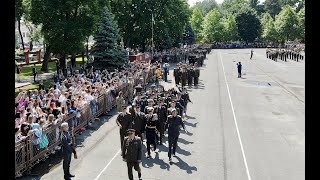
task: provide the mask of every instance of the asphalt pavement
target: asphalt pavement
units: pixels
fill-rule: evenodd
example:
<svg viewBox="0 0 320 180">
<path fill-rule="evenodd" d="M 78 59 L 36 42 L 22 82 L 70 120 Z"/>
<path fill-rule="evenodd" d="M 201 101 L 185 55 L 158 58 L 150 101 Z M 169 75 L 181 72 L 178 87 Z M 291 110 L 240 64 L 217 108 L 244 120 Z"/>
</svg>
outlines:
<svg viewBox="0 0 320 180">
<path fill-rule="evenodd" d="M 155 180 L 284 180 L 304 180 L 305 172 L 305 90 L 304 78 L 305 68 L 305 61 L 296 62 L 291 60 L 284 62 L 280 60 L 276 62 L 266 58 L 264 49 L 254 49 L 253 59 L 250 60 L 250 49 L 219 50 L 215 49 L 208 55 L 200 72 L 200 83 L 197 88 L 193 87 L 188 89 L 193 104 L 188 105 L 188 117 L 185 122 L 188 133 L 181 133 L 178 142 L 177 157 L 173 159 L 173 164 L 169 163 L 167 155 L 167 138 L 165 138 L 164 145 L 151 154 L 151 159 L 146 159 L 146 149 L 144 143 L 143 150 L 143 159 L 141 164 L 142 172 L 142 179 Z M 120 149 L 119 130 L 115 122 L 116 117 L 114 111 L 114 116 L 100 118 L 99 127 L 84 138 L 78 150 L 78 159 L 72 159 L 71 166 L 71 173 L 76 175 L 75 180 L 127 180 L 127 168 L 120 155 Z M 62 162 L 58 162 L 43 175 L 33 178 L 47 180 L 59 180 L 63 178 Z M 243 65 L 243 78 L 237 78 L 237 68 L 235 64 L 240 61 Z M 175 87 L 171 69 L 168 83 L 161 82 L 166 88 Z M 137 174 L 134 170 L 134 178 L 137 179 Z"/>
</svg>

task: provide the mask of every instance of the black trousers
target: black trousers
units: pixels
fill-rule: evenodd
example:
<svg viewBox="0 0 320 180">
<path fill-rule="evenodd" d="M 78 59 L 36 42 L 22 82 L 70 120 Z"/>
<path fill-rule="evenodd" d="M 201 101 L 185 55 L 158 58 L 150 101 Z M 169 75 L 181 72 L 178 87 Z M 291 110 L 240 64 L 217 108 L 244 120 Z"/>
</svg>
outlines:
<svg viewBox="0 0 320 180">
<path fill-rule="evenodd" d="M 123 143 L 125 135 L 122 133 L 120 133 L 120 137 L 121 149 L 122 150 Z"/>
<path fill-rule="evenodd" d="M 198 84 L 198 77 L 194 77 L 194 86 L 197 86 Z"/>
<path fill-rule="evenodd" d="M 238 78 L 241 77 L 241 70 L 238 70 Z"/>
<path fill-rule="evenodd" d="M 139 165 L 139 162 L 127 162 L 128 174 L 129 179 L 132 180 L 133 180 L 133 173 L 132 168 L 136 169 L 134 170 L 138 172 L 138 177 L 141 178 L 141 169 Z"/>
<path fill-rule="evenodd" d="M 36 82 L 36 75 L 38 74 L 33 74 L 34 78 L 34 82 Z"/>
<path fill-rule="evenodd" d="M 172 136 L 172 138 L 169 134 L 168 141 L 170 142 L 168 142 L 169 144 L 168 157 L 171 158 L 171 155 L 174 154 L 175 154 L 177 145 L 177 143 L 179 135 L 175 136 Z"/>
<path fill-rule="evenodd" d="M 151 153 L 150 149 L 151 151 L 151 146 L 150 148 L 151 144 L 154 146 L 154 150 L 156 150 L 156 143 L 154 142 L 151 143 L 151 142 L 147 140 L 147 150 L 149 157 Z"/>
<path fill-rule="evenodd" d="M 71 179 L 69 178 L 70 172 L 70 165 L 72 153 L 64 153 L 63 156 L 63 167 L 64 175 L 64 179 Z"/>
</svg>

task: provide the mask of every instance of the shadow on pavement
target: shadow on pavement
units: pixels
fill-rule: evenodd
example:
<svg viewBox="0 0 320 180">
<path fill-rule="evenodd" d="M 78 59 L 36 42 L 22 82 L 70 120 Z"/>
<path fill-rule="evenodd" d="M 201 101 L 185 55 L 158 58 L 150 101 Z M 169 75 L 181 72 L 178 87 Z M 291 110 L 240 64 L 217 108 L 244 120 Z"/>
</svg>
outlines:
<svg viewBox="0 0 320 180">
<path fill-rule="evenodd" d="M 186 120 L 185 122 L 184 120 L 184 124 L 187 126 L 190 126 L 195 128 L 196 126 L 197 128 L 197 124 L 200 122 L 192 123 L 191 123 Z M 189 117 L 188 119 L 190 119 Z M 195 119 L 195 118 L 194 117 L 194 119 Z"/>
<path fill-rule="evenodd" d="M 188 174 L 192 174 L 192 171 L 197 171 L 197 167 L 188 165 L 187 163 L 182 160 L 182 159 L 177 156 L 176 159 L 179 161 L 177 162 L 170 163 L 171 165 L 175 165 L 181 169 L 186 171 Z"/>
<path fill-rule="evenodd" d="M 176 153 L 181 154 L 185 156 L 189 156 L 192 154 L 190 152 L 180 148 L 179 145 L 180 142 L 178 142 L 178 145 L 176 149 Z M 179 138 L 180 140 L 180 137 Z"/>
<path fill-rule="evenodd" d="M 191 142 L 184 139 L 180 137 L 178 139 L 179 144 L 180 143 L 182 143 L 186 145 L 195 143 L 193 142 Z"/>
</svg>

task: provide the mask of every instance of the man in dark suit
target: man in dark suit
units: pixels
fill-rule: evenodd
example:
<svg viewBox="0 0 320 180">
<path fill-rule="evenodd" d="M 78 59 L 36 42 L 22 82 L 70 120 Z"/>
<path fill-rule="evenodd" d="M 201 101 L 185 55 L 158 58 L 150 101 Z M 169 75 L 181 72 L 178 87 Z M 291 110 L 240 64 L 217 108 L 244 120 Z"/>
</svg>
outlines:
<svg viewBox="0 0 320 180">
<path fill-rule="evenodd" d="M 128 136 L 124 138 L 122 149 L 122 155 L 123 161 L 127 162 L 128 174 L 129 180 L 133 180 L 133 174 L 132 170 L 133 166 L 134 168 L 138 173 L 139 180 L 141 180 L 141 169 L 139 165 L 141 161 L 142 156 L 141 145 L 142 143 L 140 138 L 136 136 L 135 135 L 135 130 L 133 129 L 128 129 L 127 132 L 128 132 Z"/>
<path fill-rule="evenodd" d="M 166 129 L 168 129 L 168 139 L 169 147 L 168 153 L 169 161 L 171 161 L 171 155 L 173 154 L 174 158 L 178 139 L 180 134 L 180 125 L 182 126 L 186 133 L 187 133 L 185 126 L 182 120 L 181 116 L 177 115 L 177 110 L 173 108 L 171 111 L 172 115 L 169 115 L 168 118 L 166 126 Z"/>
<path fill-rule="evenodd" d="M 71 137 L 68 132 L 69 130 L 68 124 L 69 123 L 65 122 L 61 124 L 61 127 L 63 131 L 62 136 L 62 146 L 63 160 L 63 164 L 64 178 L 65 180 L 69 180 L 73 177 L 75 177 L 74 175 L 70 174 L 70 168 L 71 156 L 74 151 L 72 143 L 72 141 Z"/>
<path fill-rule="evenodd" d="M 32 71 L 34 78 L 34 82 L 36 82 L 37 70 L 35 63 L 32 69 Z"/>
<path fill-rule="evenodd" d="M 117 125 L 119 126 L 120 133 L 120 137 L 121 149 L 122 147 L 124 138 L 126 134 L 128 129 L 131 129 L 133 124 L 132 123 L 132 115 L 127 112 L 127 108 L 126 105 L 122 105 L 122 111 L 118 116 L 116 120 Z"/>
</svg>

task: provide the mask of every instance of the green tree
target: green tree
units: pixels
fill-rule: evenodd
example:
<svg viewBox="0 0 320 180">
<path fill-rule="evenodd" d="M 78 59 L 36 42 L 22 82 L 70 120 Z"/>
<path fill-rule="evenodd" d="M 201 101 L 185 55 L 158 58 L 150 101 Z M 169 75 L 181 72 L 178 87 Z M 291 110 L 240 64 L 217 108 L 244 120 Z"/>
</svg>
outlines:
<svg viewBox="0 0 320 180">
<path fill-rule="evenodd" d="M 206 43 L 221 42 L 223 39 L 223 28 L 224 28 L 221 20 L 222 18 L 220 12 L 217 10 L 211 10 L 205 17 L 203 23 L 203 29 L 202 33 L 203 39 L 202 41 Z"/>
<path fill-rule="evenodd" d="M 297 14 L 294 11 L 290 6 L 286 6 L 276 17 L 275 24 L 276 29 L 279 34 L 279 38 L 284 41 L 287 40 L 293 40 L 298 37 L 299 33 L 300 35 L 299 28 L 299 22 Z"/>
<path fill-rule="evenodd" d="M 198 8 L 201 12 L 204 17 L 209 11 L 210 11 L 216 8 L 218 8 L 218 5 L 216 1 L 214 0 L 205 0 L 201 1 L 196 2 L 195 6 L 194 4 L 194 8 Z"/>
<path fill-rule="evenodd" d="M 297 13 L 299 24 L 299 32 L 300 32 L 298 36 L 300 40 L 301 39 L 304 40 L 305 38 L 305 9 L 304 7 Z"/>
<path fill-rule="evenodd" d="M 221 6 L 221 8 L 224 16 L 225 15 L 232 14 L 234 15 L 239 13 L 240 12 L 244 11 L 244 9 L 248 9 L 249 7 L 249 1 L 245 0 L 224 0 Z"/>
<path fill-rule="evenodd" d="M 280 0 L 265 0 L 264 5 L 265 11 L 269 13 L 274 19 L 276 15 L 281 11 L 281 6 L 282 8 Z"/>
<path fill-rule="evenodd" d="M 262 36 L 263 40 L 270 42 L 276 42 L 278 40 L 278 36 L 277 31 L 274 25 L 274 22 L 272 18 L 269 14 L 266 14 L 270 16 L 269 17 L 268 19 L 266 15 L 265 22 L 263 24 L 263 31 Z"/>
<path fill-rule="evenodd" d="M 198 42 L 202 39 L 201 35 L 202 27 L 203 20 L 204 20 L 199 8 L 198 9 L 197 7 L 193 9 L 193 12 L 191 18 L 191 26 L 195 33 L 195 37 L 197 43 Z"/>
<path fill-rule="evenodd" d="M 224 41 L 235 41 L 239 39 L 238 35 L 238 31 L 236 22 L 235 17 L 234 15 L 229 15 L 223 22 L 224 28 L 223 33 L 224 31 Z"/>
<path fill-rule="evenodd" d="M 251 8 L 256 9 L 257 5 L 259 4 L 259 0 L 249 0 L 249 4 Z"/>
<path fill-rule="evenodd" d="M 183 41 L 184 44 L 186 44 L 190 45 L 194 43 L 195 41 L 195 37 L 194 32 L 190 24 L 187 24 L 185 28 L 184 36 Z"/>
<path fill-rule="evenodd" d="M 15 3 L 15 20 L 17 21 L 18 25 L 18 29 L 22 45 L 23 50 L 25 49 L 24 44 L 23 37 L 21 31 L 21 19 L 24 13 L 23 0 L 16 0 Z"/>
<path fill-rule="evenodd" d="M 57 0 L 30 0 L 30 16 L 33 24 L 37 25 L 41 25 L 41 34 L 43 35 L 46 48 L 44 59 L 41 70 L 46 72 L 48 69 L 48 58 L 50 53 L 60 54 L 60 61 L 61 67 L 65 68 L 65 57 L 70 54 L 72 55 L 83 50 L 84 48 L 84 43 L 87 37 L 91 34 L 95 27 L 95 24 L 102 10 L 100 5 L 105 3 L 100 0 L 63 0 L 65 1 Z M 75 58 L 72 58 L 72 64 L 74 64 Z"/>
<path fill-rule="evenodd" d="M 116 68 L 120 68 L 127 63 L 128 60 L 126 56 L 126 52 L 117 44 L 120 38 L 118 31 L 117 25 L 114 23 L 112 17 L 109 12 L 107 8 L 106 7 L 103 13 L 103 17 L 99 23 L 98 28 L 94 36 L 94 40 L 95 40 L 93 52 L 94 57 L 95 61 L 94 62 L 94 66 L 99 69 L 110 69 L 112 70 Z"/>
<path fill-rule="evenodd" d="M 253 42 L 255 39 L 260 37 L 261 31 L 261 25 L 260 20 L 259 20 L 255 11 L 251 9 L 248 9 L 236 15 L 236 21 L 238 29 L 239 37 L 240 35 L 241 39 L 247 42 Z"/>
<path fill-rule="evenodd" d="M 281 6 L 282 7 L 284 7 L 288 5 L 292 7 L 293 7 L 298 3 L 300 3 L 298 2 L 302 0 L 280 0 Z"/>
<path fill-rule="evenodd" d="M 154 43 L 156 47 L 160 47 L 160 44 L 166 44 L 169 46 L 174 46 L 182 42 L 184 29 L 185 25 L 188 23 L 191 13 L 189 10 L 187 2 L 184 0 L 146 0 L 142 1 L 138 0 L 114 0 L 110 2 L 111 8 L 111 12 L 115 15 L 115 19 L 120 29 L 120 34 L 123 38 L 125 47 L 130 47 L 134 48 L 139 47 L 144 50 L 146 46 L 151 46 L 152 28 L 152 14 L 154 18 Z"/>
</svg>

